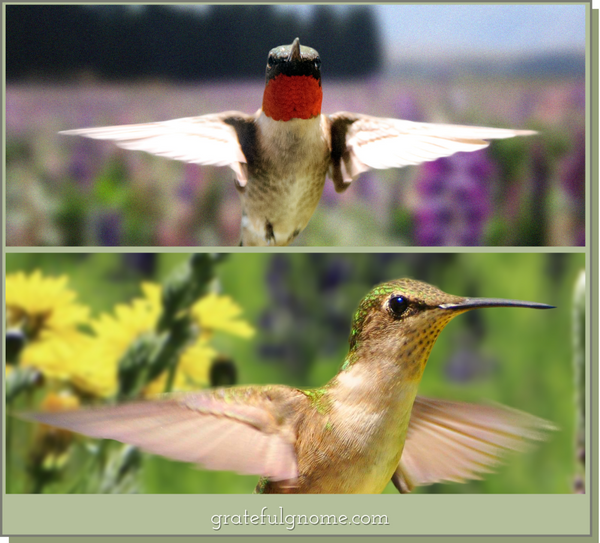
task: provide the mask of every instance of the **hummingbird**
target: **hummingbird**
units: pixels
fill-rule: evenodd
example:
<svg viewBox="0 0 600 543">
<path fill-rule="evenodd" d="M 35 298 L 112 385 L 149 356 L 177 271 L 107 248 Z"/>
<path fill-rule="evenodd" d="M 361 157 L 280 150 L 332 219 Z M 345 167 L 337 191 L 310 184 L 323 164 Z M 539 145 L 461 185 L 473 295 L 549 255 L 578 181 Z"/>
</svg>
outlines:
<svg viewBox="0 0 600 543">
<path fill-rule="evenodd" d="M 493 298 L 468 298 L 450 295 L 428 284 L 406 278 L 380 284 L 362 299 L 352 320 L 348 353 L 339 371 L 324 387 L 306 390 L 283 385 L 243 386 L 169 395 L 150 400 L 82 410 L 29 414 L 24 417 L 97 438 L 109 438 L 140 447 L 147 451 L 214 470 L 229 470 L 261 476 L 256 493 L 380 493 L 391 480 L 400 493 L 408 493 L 417 485 L 477 478 L 498 464 L 509 450 L 524 450 L 529 440 L 542 440 L 553 425 L 537 417 L 507 407 L 464 403 L 416 396 L 432 346 L 445 325 L 457 315 L 476 308 L 501 307 L 552 308 L 545 304 Z"/>
<path fill-rule="evenodd" d="M 487 147 L 490 140 L 535 134 L 535 131 L 423 123 L 344 112 L 322 115 L 321 59 L 315 49 L 304 46 L 297 37 L 292 44 L 273 48 L 268 55 L 262 107 L 253 115 L 232 111 L 151 123 L 68 130 L 60 133 L 112 141 L 122 148 L 142 151 L 186 162 L 229 167 L 233 170 L 242 208 L 240 246 L 284 246 L 290 244 L 307 225 L 320 200 L 327 176 L 331 178 L 338 193 L 345 191 L 360 174 L 372 168 L 383 169 L 414 165 L 463 151 L 474 151 Z"/>
</svg>

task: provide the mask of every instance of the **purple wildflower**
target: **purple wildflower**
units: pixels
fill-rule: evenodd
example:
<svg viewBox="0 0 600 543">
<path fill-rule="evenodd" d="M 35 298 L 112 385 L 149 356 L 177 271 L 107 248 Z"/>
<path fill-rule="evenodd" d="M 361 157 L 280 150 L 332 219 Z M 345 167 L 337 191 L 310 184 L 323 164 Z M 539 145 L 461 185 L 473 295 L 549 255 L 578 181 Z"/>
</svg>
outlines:
<svg viewBox="0 0 600 543">
<path fill-rule="evenodd" d="M 574 245 L 581 246 L 585 245 L 585 131 L 580 131 L 576 136 L 573 151 L 565 158 L 564 158 L 560 167 L 560 175 L 563 187 L 570 201 L 571 213 L 574 225 L 573 240 Z"/>
<path fill-rule="evenodd" d="M 120 212 L 106 212 L 99 218 L 97 232 L 98 230 L 99 245 L 104 246 L 118 246 L 121 242 L 121 225 L 122 221 Z"/>
<path fill-rule="evenodd" d="M 98 174 L 99 170 L 102 165 L 102 146 L 95 141 L 85 138 L 76 138 L 73 143 L 73 153 L 68 168 L 69 177 L 85 186 L 91 186 Z"/>
<path fill-rule="evenodd" d="M 442 245 L 473 246 L 482 244 L 485 225 L 491 214 L 491 202 L 490 179 L 495 173 L 494 166 L 484 153 L 459 153 L 453 156 L 424 164 L 416 183 L 418 201 L 415 213 L 415 242 L 422 246 L 438 246 Z"/>
</svg>

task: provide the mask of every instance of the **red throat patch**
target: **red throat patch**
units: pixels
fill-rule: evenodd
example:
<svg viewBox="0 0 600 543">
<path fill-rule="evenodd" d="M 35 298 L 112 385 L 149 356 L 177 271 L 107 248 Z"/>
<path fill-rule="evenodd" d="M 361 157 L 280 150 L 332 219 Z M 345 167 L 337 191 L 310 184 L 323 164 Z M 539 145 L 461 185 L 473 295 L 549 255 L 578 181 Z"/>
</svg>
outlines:
<svg viewBox="0 0 600 543">
<path fill-rule="evenodd" d="M 318 116 L 321 112 L 322 96 L 322 89 L 319 81 L 311 76 L 289 76 L 280 74 L 268 82 L 264 92 L 262 108 L 265 114 L 274 120 L 288 121 L 293 118 L 308 119 Z"/>
</svg>

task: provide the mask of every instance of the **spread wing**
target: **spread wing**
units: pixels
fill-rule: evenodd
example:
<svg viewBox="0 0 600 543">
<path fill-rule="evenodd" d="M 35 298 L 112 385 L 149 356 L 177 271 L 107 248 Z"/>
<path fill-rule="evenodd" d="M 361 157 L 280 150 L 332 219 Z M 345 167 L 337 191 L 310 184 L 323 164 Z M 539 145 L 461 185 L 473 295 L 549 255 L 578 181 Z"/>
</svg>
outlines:
<svg viewBox="0 0 600 543">
<path fill-rule="evenodd" d="M 60 133 L 66 135 L 73 135 L 112 141 L 120 147 L 130 150 L 141 150 L 153 154 L 191 163 L 232 167 L 242 187 L 247 183 L 246 159 L 238 136 L 244 137 L 253 125 L 254 117 L 240 112 L 230 111 L 223 113 L 177 119 L 161 122 L 69 130 Z"/>
<path fill-rule="evenodd" d="M 536 134 L 535 131 L 424 123 L 388 118 L 380 118 L 343 112 L 330 115 L 332 138 L 332 167 L 330 175 L 339 193 L 361 173 L 371 168 L 382 169 L 414 165 L 444 157 L 463 151 L 469 152 L 488 147 L 489 140 Z"/>
<path fill-rule="evenodd" d="M 212 470 L 229 470 L 244 474 L 252 474 L 264 476 L 275 481 L 297 478 L 297 466 L 294 448 L 295 436 L 273 412 L 274 407 L 268 398 L 260 398 L 251 405 L 245 405 L 234 396 L 217 391 L 176 396 L 162 400 L 137 402 L 100 408 L 58 412 L 43 412 L 21 415 L 26 419 L 33 420 L 93 437 L 112 439 L 137 446 L 146 451 L 180 461 L 195 463 Z"/>
<path fill-rule="evenodd" d="M 503 457 L 510 451 L 523 451 L 530 445 L 529 441 L 544 439 L 547 431 L 555 428 L 546 421 L 523 412 L 501 406 L 479 405 L 417 397 L 413 407 L 406 440 L 399 466 L 392 479 L 397 489 L 402 493 L 408 493 L 416 486 L 444 481 L 463 482 L 467 479 L 480 479 L 479 474 L 489 472 L 502 461 Z"/>
</svg>

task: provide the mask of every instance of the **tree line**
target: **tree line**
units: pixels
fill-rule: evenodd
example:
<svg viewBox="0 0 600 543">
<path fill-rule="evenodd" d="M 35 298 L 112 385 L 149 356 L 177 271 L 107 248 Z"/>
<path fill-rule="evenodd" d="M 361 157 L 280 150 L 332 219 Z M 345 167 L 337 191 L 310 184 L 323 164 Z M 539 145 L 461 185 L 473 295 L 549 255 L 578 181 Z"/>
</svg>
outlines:
<svg viewBox="0 0 600 543">
<path fill-rule="evenodd" d="M 255 77 L 261 74 L 270 48 L 291 43 L 297 35 L 302 43 L 320 51 L 326 77 L 362 77 L 380 69 L 382 52 L 377 22 L 371 6 L 351 6 L 339 11 L 329 6 L 314 6 L 308 17 L 301 17 L 296 11 L 282 10 L 270 5 L 244 6 L 213 6 L 200 10 L 168 6 L 80 5 L 7 5 L 6 10 L 6 75 L 8 82 L 30 78 L 60 79 L 73 78 L 87 73 L 104 80 L 129 80 L 156 78 L 184 81 L 238 77 Z"/>
</svg>

